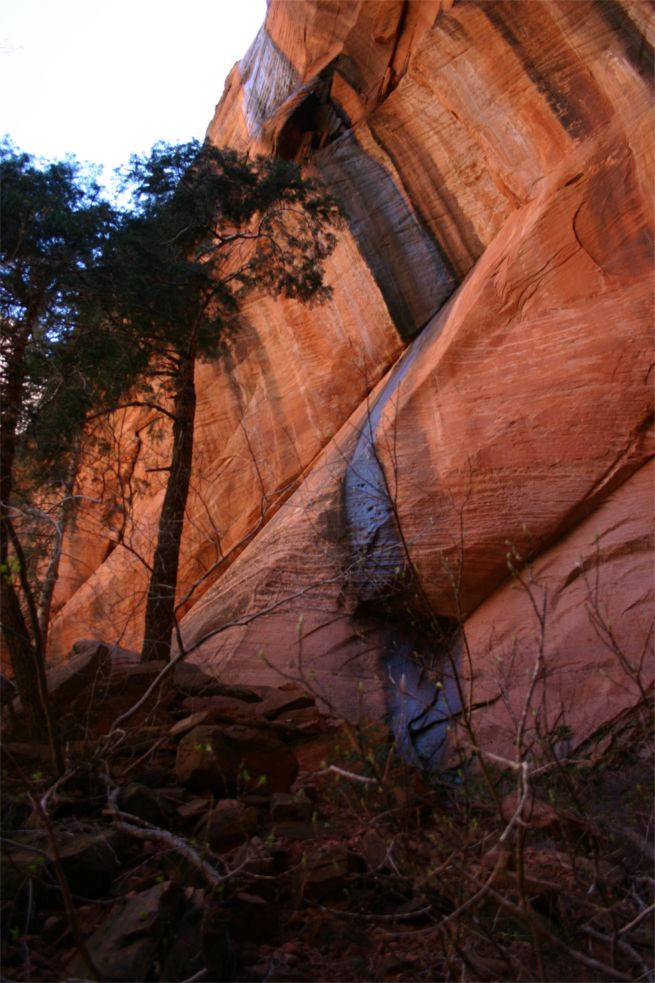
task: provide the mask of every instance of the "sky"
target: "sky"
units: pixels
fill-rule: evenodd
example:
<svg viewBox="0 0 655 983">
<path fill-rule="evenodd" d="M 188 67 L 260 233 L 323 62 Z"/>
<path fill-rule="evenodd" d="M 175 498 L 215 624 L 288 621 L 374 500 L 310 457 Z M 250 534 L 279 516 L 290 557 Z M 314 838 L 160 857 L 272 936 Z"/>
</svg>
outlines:
<svg viewBox="0 0 655 983">
<path fill-rule="evenodd" d="M 131 153 L 145 153 L 158 140 L 174 142 L 203 138 L 231 67 L 244 55 L 265 18 L 266 0 L 1 0 L 0 11 L 0 135 L 8 134 L 19 149 L 43 158 L 56 159 L 69 154 L 104 167 L 104 179 L 108 181 L 114 168 L 127 161 Z"/>
</svg>

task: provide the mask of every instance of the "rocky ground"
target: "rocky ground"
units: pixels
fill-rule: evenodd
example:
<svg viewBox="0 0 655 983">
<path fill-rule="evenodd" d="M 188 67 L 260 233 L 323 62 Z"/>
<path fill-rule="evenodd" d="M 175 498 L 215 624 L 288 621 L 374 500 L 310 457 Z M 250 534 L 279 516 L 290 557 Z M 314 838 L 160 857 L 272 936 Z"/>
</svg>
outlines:
<svg viewBox="0 0 655 983">
<path fill-rule="evenodd" d="M 49 679 L 51 697 L 66 745 L 66 772 L 54 776 L 48 748 L 21 739 L 20 720 L 9 710 L 3 743 L 2 980 L 204 981 L 425 980 L 637 980 L 653 978 L 653 782 L 647 754 L 652 750 L 650 698 L 565 764 L 553 757 L 528 772 L 500 766 L 488 770 L 489 784 L 476 766 L 427 777 L 397 761 L 384 728 L 367 724 L 353 728 L 317 707 L 313 696 L 289 682 L 278 688 L 232 688 L 181 662 L 159 682 L 162 665 L 137 666 L 127 654 L 112 657 L 102 645 L 88 643 Z M 148 690 L 147 700 L 127 716 Z"/>
</svg>

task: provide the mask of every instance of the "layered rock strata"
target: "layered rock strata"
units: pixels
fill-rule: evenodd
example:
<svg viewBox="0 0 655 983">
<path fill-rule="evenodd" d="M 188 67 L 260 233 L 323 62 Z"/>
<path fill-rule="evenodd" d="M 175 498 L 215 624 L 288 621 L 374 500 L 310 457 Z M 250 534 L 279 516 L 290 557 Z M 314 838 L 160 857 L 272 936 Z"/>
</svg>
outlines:
<svg viewBox="0 0 655 983">
<path fill-rule="evenodd" d="M 536 0 L 529 4 L 308 0 L 301 4 L 270 2 L 265 26 L 230 78 L 207 135 L 213 142 L 300 159 L 342 200 L 347 226 L 330 266 L 334 300 L 320 309 L 256 298 L 244 309 L 242 332 L 227 361 L 198 368 L 199 410 L 194 486 L 183 547 L 180 597 L 201 577 L 181 627 L 188 656 L 229 680 L 300 677 L 341 712 L 391 714 L 410 754 L 431 760 L 468 703 L 485 739 L 508 751 L 528 698 L 533 731 L 568 727 L 578 742 L 643 696 L 652 678 L 652 320 L 652 163 L 653 15 L 647 3 Z M 88 576 L 81 533 L 65 603 L 52 634 L 58 649 L 92 632 L 137 644 L 144 569 L 126 541 Z M 147 557 L 162 493 L 150 482 L 136 497 L 132 532 Z M 442 633 L 424 633 L 427 606 Z"/>
</svg>

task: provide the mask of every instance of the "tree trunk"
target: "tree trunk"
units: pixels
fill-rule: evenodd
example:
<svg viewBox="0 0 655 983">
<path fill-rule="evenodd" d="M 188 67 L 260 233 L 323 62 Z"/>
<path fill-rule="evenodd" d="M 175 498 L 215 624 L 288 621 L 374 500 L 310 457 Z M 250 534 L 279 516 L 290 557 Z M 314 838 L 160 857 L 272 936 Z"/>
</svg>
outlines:
<svg viewBox="0 0 655 983">
<path fill-rule="evenodd" d="M 57 583 L 65 536 L 73 511 L 73 494 L 79 466 L 81 439 L 77 439 L 74 444 L 71 453 L 71 458 L 64 486 L 64 495 L 59 508 L 59 517 L 56 523 L 51 550 L 51 557 L 42 584 L 38 612 L 38 622 L 43 650 L 47 652 L 47 643 L 50 624 L 50 615 L 55 587 Z"/>
<path fill-rule="evenodd" d="M 179 383 L 175 399 L 172 452 L 169 477 L 159 522 L 158 538 L 146 604 L 144 638 L 141 661 L 162 660 L 168 661 L 170 657 L 171 637 L 175 624 L 175 603 L 179 558 L 179 552 L 191 475 L 196 401 L 193 353 L 183 357 L 180 366 Z"/>
<path fill-rule="evenodd" d="M 50 743 L 54 766 L 60 772 L 63 768 L 63 762 L 49 709 L 44 661 L 38 645 L 33 643 L 14 585 L 8 577 L 2 585 L 0 611 L 5 642 L 8 650 L 20 701 L 22 721 L 26 734 L 35 740 Z"/>
<path fill-rule="evenodd" d="M 0 618 L 16 682 L 26 731 L 34 740 L 49 741 L 55 766 L 60 770 L 63 766 L 62 755 L 48 703 L 44 654 L 33 597 L 23 566 L 23 555 L 14 556 L 10 549 L 12 538 L 11 500 L 19 414 L 23 393 L 25 357 L 31 333 L 30 320 L 15 329 L 11 344 L 5 347 L 4 385 L 2 395 L 0 455 L 0 585 Z M 15 575 L 14 560 L 18 563 L 21 586 L 30 616 L 31 634 L 21 606 L 14 582 Z"/>
</svg>

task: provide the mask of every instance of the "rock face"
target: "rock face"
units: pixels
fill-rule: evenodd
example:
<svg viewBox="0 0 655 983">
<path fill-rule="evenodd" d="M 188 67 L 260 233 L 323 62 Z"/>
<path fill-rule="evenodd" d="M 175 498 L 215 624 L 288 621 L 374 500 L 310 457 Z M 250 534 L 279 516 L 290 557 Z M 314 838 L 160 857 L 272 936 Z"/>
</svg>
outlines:
<svg viewBox="0 0 655 983">
<path fill-rule="evenodd" d="M 442 747 L 446 729 L 468 705 L 484 739 L 507 751 L 529 698 L 527 742 L 559 728 L 579 742 L 643 695 L 652 678 L 652 458 L 653 14 L 648 4 L 623 0 L 534 0 L 530 3 L 369 0 L 271 1 L 264 27 L 230 77 L 207 134 L 211 141 L 297 159 L 321 177 L 343 204 L 347 226 L 329 266 L 334 298 L 319 309 L 254 297 L 243 311 L 241 331 L 226 360 L 197 368 L 200 397 L 194 471 L 181 564 L 182 634 L 191 659 L 230 684 L 300 680 L 341 712 L 391 715 L 409 753 L 430 760 Z M 84 634 L 138 646 L 145 577 L 138 554 L 150 555 L 162 492 L 145 469 L 166 459 L 166 440 L 154 441 L 155 421 L 131 409 L 112 423 L 122 462 L 105 481 L 113 497 L 131 503 L 130 518 L 90 548 L 99 517 L 85 512 L 73 533 L 52 638 L 55 655 Z"/>
</svg>

